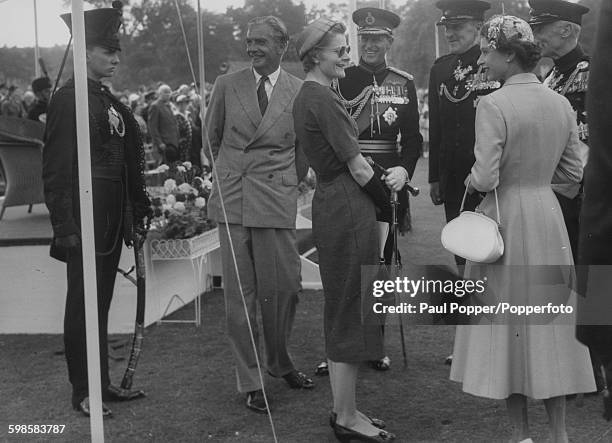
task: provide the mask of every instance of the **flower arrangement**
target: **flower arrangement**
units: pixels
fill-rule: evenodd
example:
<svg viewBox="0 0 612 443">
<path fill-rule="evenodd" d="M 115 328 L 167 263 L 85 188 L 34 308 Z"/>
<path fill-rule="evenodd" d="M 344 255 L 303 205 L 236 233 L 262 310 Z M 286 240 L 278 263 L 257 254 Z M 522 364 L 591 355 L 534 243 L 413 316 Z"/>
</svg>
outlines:
<svg viewBox="0 0 612 443">
<path fill-rule="evenodd" d="M 188 162 L 176 162 L 171 165 L 160 165 L 155 172 L 164 178 L 163 187 L 156 187 L 148 188 L 152 198 L 153 219 L 151 223 L 152 229 L 158 233 L 162 239 L 180 239 L 191 238 L 215 227 L 215 223 L 207 218 L 207 204 L 212 188 L 211 175 L 208 169 L 202 170 Z"/>
</svg>

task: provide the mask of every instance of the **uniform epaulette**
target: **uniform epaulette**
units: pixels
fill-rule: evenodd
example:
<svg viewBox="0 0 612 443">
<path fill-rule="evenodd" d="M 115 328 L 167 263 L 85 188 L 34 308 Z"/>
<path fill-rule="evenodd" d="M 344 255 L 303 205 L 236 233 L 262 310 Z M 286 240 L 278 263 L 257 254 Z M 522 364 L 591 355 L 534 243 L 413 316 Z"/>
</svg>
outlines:
<svg viewBox="0 0 612 443">
<path fill-rule="evenodd" d="M 414 77 L 410 74 L 409 73 L 393 67 L 388 67 L 389 71 L 390 71 L 407 79 L 411 81 L 414 81 Z"/>
</svg>

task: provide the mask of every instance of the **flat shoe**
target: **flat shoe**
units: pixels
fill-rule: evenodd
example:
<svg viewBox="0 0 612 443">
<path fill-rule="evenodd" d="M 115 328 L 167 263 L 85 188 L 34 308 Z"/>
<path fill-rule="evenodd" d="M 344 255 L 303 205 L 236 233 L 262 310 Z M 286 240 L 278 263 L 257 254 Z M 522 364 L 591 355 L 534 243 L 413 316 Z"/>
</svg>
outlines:
<svg viewBox="0 0 612 443">
<path fill-rule="evenodd" d="M 383 420 L 371 417 L 366 416 L 366 417 L 374 427 L 376 427 L 380 429 L 384 429 L 386 427 L 386 423 Z M 336 422 L 337 418 L 337 414 L 334 411 L 330 412 L 330 426 L 332 426 L 333 427 Z"/>
<path fill-rule="evenodd" d="M 145 397 L 145 392 L 141 390 L 133 390 L 125 389 L 115 386 L 111 384 L 107 388 L 103 393 L 103 401 L 116 402 L 129 401 Z"/>
<path fill-rule="evenodd" d="M 342 442 L 349 442 L 352 440 L 367 442 L 378 443 L 385 443 L 394 441 L 397 437 L 395 435 L 384 430 L 380 430 L 377 435 L 372 436 L 360 433 L 352 429 L 341 426 L 336 423 L 332 427 L 335 435 L 338 440 Z"/>
<path fill-rule="evenodd" d="M 289 373 L 283 376 L 283 378 L 292 389 L 311 389 L 314 387 L 314 383 L 312 379 L 308 378 L 305 374 L 296 370 L 294 370 Z"/>
<path fill-rule="evenodd" d="M 85 397 L 78 405 L 74 406 L 74 409 L 79 411 L 88 418 L 91 414 L 89 401 L 89 397 Z M 112 417 L 113 414 L 110 408 L 109 408 L 102 402 L 102 417 Z"/>
</svg>

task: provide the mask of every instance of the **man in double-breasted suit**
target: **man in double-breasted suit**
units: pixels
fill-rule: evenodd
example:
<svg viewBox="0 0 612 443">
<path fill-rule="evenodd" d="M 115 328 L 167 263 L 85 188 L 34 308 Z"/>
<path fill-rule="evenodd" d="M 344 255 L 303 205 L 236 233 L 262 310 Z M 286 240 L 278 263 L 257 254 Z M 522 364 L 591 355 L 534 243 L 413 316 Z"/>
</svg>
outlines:
<svg viewBox="0 0 612 443">
<path fill-rule="evenodd" d="M 226 309 L 227 332 L 235 359 L 238 391 L 246 394 L 247 407 L 258 412 L 267 412 L 249 330 L 250 325 L 256 342 L 258 337 L 256 315 L 258 302 L 261 311 L 266 354 L 262 364 L 270 375 L 284 378 L 291 388 L 313 388 L 313 381 L 295 369 L 287 350 L 287 344 L 292 326 L 300 283 L 300 264 L 295 235 L 295 223 L 297 207 L 297 183 L 306 174 L 307 166 L 296 160 L 296 151 L 292 112 L 294 98 L 301 86 L 301 80 L 280 69 L 280 61 L 287 48 L 288 34 L 283 23 L 274 16 L 255 18 L 249 22 L 246 43 L 247 52 L 252 60 L 252 67 L 217 78 L 206 115 L 206 125 L 217 172 L 215 186 L 209 202 L 208 215 L 219 223 Z"/>
</svg>

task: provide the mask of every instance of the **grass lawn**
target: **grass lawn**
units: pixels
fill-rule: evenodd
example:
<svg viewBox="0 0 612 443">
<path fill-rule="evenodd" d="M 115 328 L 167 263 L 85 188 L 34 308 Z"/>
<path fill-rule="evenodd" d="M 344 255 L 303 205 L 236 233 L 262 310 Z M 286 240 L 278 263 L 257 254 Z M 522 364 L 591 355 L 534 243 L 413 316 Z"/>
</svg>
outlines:
<svg viewBox="0 0 612 443">
<path fill-rule="evenodd" d="M 135 378 L 135 387 L 144 389 L 148 395 L 145 399 L 123 404 L 111 404 L 116 417 L 105 420 L 106 440 L 117 442 L 152 441 L 198 442 L 203 441 L 273 442 L 270 425 L 266 416 L 253 413 L 244 407 L 244 398 L 236 393 L 231 353 L 223 336 L 223 296 L 217 291 L 205 296 L 203 306 L 203 325 L 198 329 L 190 325 L 165 324 L 148 328 L 143 352 Z M 461 392 L 460 386 L 448 380 L 449 367 L 442 362 L 452 348 L 454 328 L 446 326 L 413 326 L 406 329 L 408 364 L 406 370 L 402 366 L 398 327 L 387 327 L 388 353 L 394 361 L 388 373 L 379 373 L 364 366 L 360 373 L 358 399 L 361 410 L 386 420 L 390 429 L 406 442 L 429 441 L 485 442 L 506 441 L 510 438 L 504 402 L 471 397 Z M 47 440 L 81 442 L 89 440 L 89 421 L 70 409 L 70 389 L 63 355 L 55 355 L 63 346 L 59 335 L 0 335 L 0 390 L 3 400 L 0 405 L 0 439 L 8 441 L 36 441 L 33 435 L 18 439 L 7 435 L 8 424 L 66 424 L 64 434 Z M 278 439 L 282 442 L 320 442 L 335 441 L 327 423 L 331 396 L 327 377 L 315 378 L 317 385 L 313 391 L 292 391 L 281 381 L 265 375 Z M 322 292 L 308 291 L 301 295 L 292 342 L 292 350 L 298 367 L 310 374 L 323 355 L 322 318 Z M 611 427 L 600 418 L 601 400 L 587 396 L 582 407 L 577 407 L 575 402 L 568 402 L 567 420 L 570 440 L 577 442 L 612 441 Z M 529 405 L 533 439 L 539 442 L 547 439 L 546 413 L 540 401 Z M 112 375 L 116 384 L 120 381 L 126 362 L 112 362 Z M 192 314 L 188 306 L 174 315 L 180 317 Z"/>
</svg>

